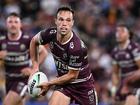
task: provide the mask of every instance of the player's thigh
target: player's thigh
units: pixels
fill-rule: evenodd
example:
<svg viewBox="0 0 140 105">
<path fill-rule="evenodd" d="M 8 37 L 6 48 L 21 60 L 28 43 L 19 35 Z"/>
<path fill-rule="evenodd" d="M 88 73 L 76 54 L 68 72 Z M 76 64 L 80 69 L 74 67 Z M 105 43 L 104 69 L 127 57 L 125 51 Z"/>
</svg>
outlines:
<svg viewBox="0 0 140 105">
<path fill-rule="evenodd" d="M 125 103 L 125 105 L 138 105 L 139 100 L 138 99 L 137 97 L 133 95 L 128 95 L 130 96 L 127 96 Z"/>
<path fill-rule="evenodd" d="M 54 91 L 49 101 L 49 105 L 69 105 L 70 103 L 70 97 L 69 97 L 65 95 L 59 91 Z"/>
<path fill-rule="evenodd" d="M 20 103 L 21 105 L 22 101 L 21 103 L 22 99 L 17 93 L 13 91 L 9 91 L 5 98 L 4 97 L 3 105 L 18 105 Z"/>
</svg>

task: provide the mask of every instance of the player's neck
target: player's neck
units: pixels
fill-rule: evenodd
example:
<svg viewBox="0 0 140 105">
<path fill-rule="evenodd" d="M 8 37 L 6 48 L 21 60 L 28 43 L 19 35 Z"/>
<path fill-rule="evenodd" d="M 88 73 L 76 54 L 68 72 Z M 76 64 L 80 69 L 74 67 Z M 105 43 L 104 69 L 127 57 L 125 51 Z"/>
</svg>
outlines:
<svg viewBox="0 0 140 105">
<path fill-rule="evenodd" d="M 126 49 L 128 45 L 130 42 L 130 40 L 128 40 L 124 42 L 119 44 L 119 48 L 122 49 Z"/>
<path fill-rule="evenodd" d="M 18 33 L 14 34 L 8 33 L 8 39 L 11 40 L 19 40 L 22 34 L 22 32 L 20 30 Z"/>
<path fill-rule="evenodd" d="M 56 36 L 58 36 L 57 39 L 61 44 L 66 44 L 68 41 L 69 43 L 69 41 L 72 37 L 73 36 L 73 32 L 68 33 L 67 35 L 63 36 L 59 34 Z"/>
</svg>

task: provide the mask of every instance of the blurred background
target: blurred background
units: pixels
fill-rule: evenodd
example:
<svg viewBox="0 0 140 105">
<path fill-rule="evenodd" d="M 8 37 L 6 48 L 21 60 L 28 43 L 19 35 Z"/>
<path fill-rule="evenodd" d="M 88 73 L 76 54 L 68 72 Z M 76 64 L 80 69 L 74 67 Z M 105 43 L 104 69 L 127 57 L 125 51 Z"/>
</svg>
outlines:
<svg viewBox="0 0 140 105">
<path fill-rule="evenodd" d="M 0 36 L 6 31 L 5 22 L 5 18 L 8 14 L 12 12 L 16 12 L 20 14 L 22 18 L 23 24 L 23 29 L 25 33 L 30 35 L 34 35 L 38 32 L 43 29 L 51 26 L 55 26 L 54 21 L 54 16 L 59 6 L 64 5 L 70 5 L 75 11 L 75 24 L 73 28 L 75 32 L 79 33 L 79 35 L 83 40 L 89 49 L 90 58 L 90 62 L 93 74 L 96 81 L 95 84 L 98 95 L 99 101 L 99 105 L 112 105 L 112 98 L 110 93 L 111 85 L 111 75 L 112 71 L 110 54 L 115 44 L 115 27 L 118 22 L 125 22 L 131 29 L 135 33 L 135 38 L 140 44 L 140 0 L 0 0 Z M 51 54 L 47 46 L 46 47 L 48 52 L 48 56 L 40 68 L 48 75 L 49 79 L 55 79 L 56 71 L 53 59 Z M 27 101 L 27 105 L 46 105 L 48 97 L 51 95 L 51 91 L 44 99 L 30 99 Z M 0 76 L 0 96 L 2 97 L 4 93 L 4 84 L 2 76 Z M 2 72 L 0 72 L 0 75 L 2 75 Z M 1 67 L 1 71 L 3 70 Z"/>
</svg>

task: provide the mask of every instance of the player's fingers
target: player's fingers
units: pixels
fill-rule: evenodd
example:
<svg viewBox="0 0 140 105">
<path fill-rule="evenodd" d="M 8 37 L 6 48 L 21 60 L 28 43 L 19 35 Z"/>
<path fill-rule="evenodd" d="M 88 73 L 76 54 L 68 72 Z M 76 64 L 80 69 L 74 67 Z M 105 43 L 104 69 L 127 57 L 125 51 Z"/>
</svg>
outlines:
<svg viewBox="0 0 140 105">
<path fill-rule="evenodd" d="M 43 89 L 43 85 L 37 85 L 36 88 L 40 88 Z"/>
<path fill-rule="evenodd" d="M 38 96 L 44 96 L 45 95 L 47 91 L 43 90 L 42 89 Z"/>
</svg>

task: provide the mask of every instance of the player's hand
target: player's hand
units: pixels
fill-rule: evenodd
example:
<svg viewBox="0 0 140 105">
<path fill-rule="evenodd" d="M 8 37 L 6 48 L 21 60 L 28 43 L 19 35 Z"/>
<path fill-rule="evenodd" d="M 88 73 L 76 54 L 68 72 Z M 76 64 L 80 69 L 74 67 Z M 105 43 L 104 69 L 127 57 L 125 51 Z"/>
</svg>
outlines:
<svg viewBox="0 0 140 105">
<path fill-rule="evenodd" d="M 7 55 L 7 51 L 0 51 L 0 59 L 5 59 L 5 58 Z"/>
<path fill-rule="evenodd" d="M 123 85 L 123 86 L 120 92 L 122 95 L 125 95 L 129 93 L 130 91 L 129 87 L 127 85 Z"/>
<path fill-rule="evenodd" d="M 28 67 L 24 68 L 21 70 L 21 73 L 25 76 L 30 76 L 31 75 L 31 71 L 32 69 Z"/>
<path fill-rule="evenodd" d="M 136 70 L 138 71 L 135 71 L 132 75 L 127 77 L 124 81 L 127 85 L 131 85 L 132 84 L 136 81 L 140 79 L 140 70 Z"/>
<path fill-rule="evenodd" d="M 52 86 L 47 82 L 45 82 L 41 84 L 36 87 L 41 89 L 41 91 L 38 96 L 44 96 L 50 88 Z"/>
</svg>

